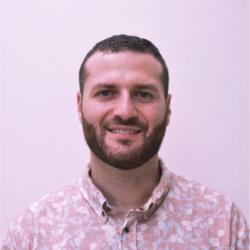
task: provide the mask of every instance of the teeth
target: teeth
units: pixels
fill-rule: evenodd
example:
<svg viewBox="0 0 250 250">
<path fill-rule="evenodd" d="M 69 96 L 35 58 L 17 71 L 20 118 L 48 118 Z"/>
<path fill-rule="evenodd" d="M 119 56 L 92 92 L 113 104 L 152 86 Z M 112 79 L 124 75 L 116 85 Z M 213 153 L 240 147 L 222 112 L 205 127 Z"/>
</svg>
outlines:
<svg viewBox="0 0 250 250">
<path fill-rule="evenodd" d="M 119 129 L 115 129 L 111 131 L 114 133 L 121 134 L 134 134 L 138 132 L 139 131 L 133 130 L 127 130 Z"/>
</svg>

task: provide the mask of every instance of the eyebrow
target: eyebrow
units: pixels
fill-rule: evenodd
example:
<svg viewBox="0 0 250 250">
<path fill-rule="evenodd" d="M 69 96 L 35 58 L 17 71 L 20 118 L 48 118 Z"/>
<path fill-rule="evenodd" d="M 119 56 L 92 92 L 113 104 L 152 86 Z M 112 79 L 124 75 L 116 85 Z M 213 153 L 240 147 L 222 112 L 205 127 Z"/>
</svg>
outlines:
<svg viewBox="0 0 250 250">
<path fill-rule="evenodd" d="M 133 85 L 133 89 L 141 90 L 145 89 L 146 90 L 158 91 L 157 86 L 156 88 L 155 83 L 147 84 L 142 83 L 142 84 L 140 83 L 136 83 L 138 84 Z M 98 90 L 99 89 L 117 89 L 117 84 L 111 83 L 98 83 L 92 88 L 91 92 L 94 91 Z"/>
<path fill-rule="evenodd" d="M 111 83 L 99 83 L 93 86 L 93 90 L 101 88 L 112 89 L 116 88 L 116 85 Z"/>
<path fill-rule="evenodd" d="M 137 89 L 144 89 L 157 90 L 157 86 L 156 88 L 155 84 L 136 84 L 135 87 Z"/>
</svg>

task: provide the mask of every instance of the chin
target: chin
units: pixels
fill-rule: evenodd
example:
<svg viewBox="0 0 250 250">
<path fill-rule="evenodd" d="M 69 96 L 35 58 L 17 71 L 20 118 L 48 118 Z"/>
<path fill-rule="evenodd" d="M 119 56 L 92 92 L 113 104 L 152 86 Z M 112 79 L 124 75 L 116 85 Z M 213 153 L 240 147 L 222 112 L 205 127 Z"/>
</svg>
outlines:
<svg viewBox="0 0 250 250">
<path fill-rule="evenodd" d="M 141 144 L 134 145 L 136 144 L 129 142 L 122 142 L 112 146 L 107 146 L 108 152 L 111 154 L 115 154 L 123 156 L 128 155 L 130 155 L 139 148 L 141 148 Z"/>
</svg>

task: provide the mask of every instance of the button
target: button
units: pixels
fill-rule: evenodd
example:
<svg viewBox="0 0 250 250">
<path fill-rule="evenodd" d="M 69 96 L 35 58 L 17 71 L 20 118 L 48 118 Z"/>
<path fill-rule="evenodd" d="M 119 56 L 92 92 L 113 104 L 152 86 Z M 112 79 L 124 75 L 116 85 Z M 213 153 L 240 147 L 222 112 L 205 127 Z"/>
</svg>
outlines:
<svg viewBox="0 0 250 250">
<path fill-rule="evenodd" d="M 127 227 L 125 227 L 123 231 L 126 233 L 129 233 L 129 228 Z"/>
<path fill-rule="evenodd" d="M 107 214 L 103 211 L 102 210 L 101 217 L 100 216 L 102 223 L 105 223 L 103 224 L 107 223 L 108 219 L 108 218 Z"/>
<path fill-rule="evenodd" d="M 148 210 L 151 210 L 152 209 L 154 204 L 152 203 L 151 202 L 148 208 Z"/>
</svg>

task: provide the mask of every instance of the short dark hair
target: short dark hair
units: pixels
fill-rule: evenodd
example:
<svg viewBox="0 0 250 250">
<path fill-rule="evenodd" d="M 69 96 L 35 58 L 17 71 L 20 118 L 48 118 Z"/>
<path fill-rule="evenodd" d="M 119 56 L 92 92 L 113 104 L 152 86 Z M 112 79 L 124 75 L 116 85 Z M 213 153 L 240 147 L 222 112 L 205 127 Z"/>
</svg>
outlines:
<svg viewBox="0 0 250 250">
<path fill-rule="evenodd" d="M 113 53 L 124 51 L 131 51 L 145 53 L 153 55 L 157 60 L 161 63 L 163 71 L 161 77 L 164 89 L 164 94 L 166 97 L 168 93 L 169 77 L 168 69 L 164 59 L 160 53 L 158 49 L 153 43 L 146 39 L 134 36 L 122 34 L 120 35 L 115 35 L 105 39 L 99 42 L 88 52 L 83 61 L 80 67 L 79 74 L 79 80 L 80 90 L 83 94 L 84 82 L 86 78 L 86 74 L 85 65 L 87 61 L 95 52 L 99 51 L 103 52 L 107 51 Z"/>
</svg>

